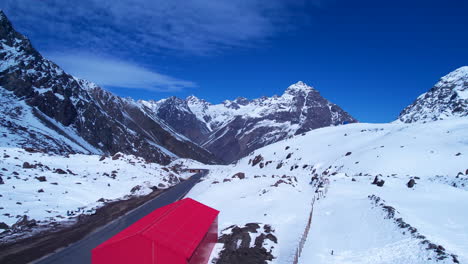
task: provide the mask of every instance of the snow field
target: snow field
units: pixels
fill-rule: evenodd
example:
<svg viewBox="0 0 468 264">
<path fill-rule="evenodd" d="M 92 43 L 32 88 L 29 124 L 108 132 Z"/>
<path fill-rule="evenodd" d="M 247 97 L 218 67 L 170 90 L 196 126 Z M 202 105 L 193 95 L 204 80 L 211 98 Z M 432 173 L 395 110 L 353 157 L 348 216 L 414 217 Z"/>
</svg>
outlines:
<svg viewBox="0 0 468 264">
<path fill-rule="evenodd" d="M 279 240 L 273 254 L 276 258 L 271 263 L 290 263 L 306 223 L 311 201 L 314 193 L 309 181 L 313 175 L 330 179 L 330 190 L 326 198 L 315 203 L 312 226 L 299 263 L 435 263 L 438 256 L 419 240 L 403 230 L 391 219 L 387 219 L 381 208 L 372 204 L 368 196 L 373 194 L 379 196 L 390 206 L 394 207 L 398 216 L 415 228 L 431 242 L 444 247 L 448 254 L 456 254 L 460 263 L 468 262 L 468 232 L 468 194 L 463 184 L 468 176 L 464 174 L 468 167 L 468 119 L 453 119 L 424 124 L 404 124 L 397 122 L 389 124 L 356 124 L 318 129 L 265 147 L 255 151 L 235 164 L 227 166 L 204 166 L 210 170 L 210 174 L 190 192 L 189 196 L 221 211 L 219 222 L 219 230 L 234 224 L 241 226 L 250 222 L 270 224 Z M 273 185 L 284 175 L 296 178 L 298 183 Z M 381 187 L 370 184 L 378 174 L 386 183 Z M 417 185 L 410 190 L 406 185 L 410 179 L 415 179 Z M 245 173 L 245 179 L 231 178 L 238 172 Z M 453 263 L 448 258 L 438 263 Z M 261 160 L 253 167 L 252 160 Z M 451 186 L 454 181 L 458 183 L 457 187 Z M 331 250 L 337 252 L 332 257 Z M 462 176 L 456 177 L 462 171 Z"/>
</svg>

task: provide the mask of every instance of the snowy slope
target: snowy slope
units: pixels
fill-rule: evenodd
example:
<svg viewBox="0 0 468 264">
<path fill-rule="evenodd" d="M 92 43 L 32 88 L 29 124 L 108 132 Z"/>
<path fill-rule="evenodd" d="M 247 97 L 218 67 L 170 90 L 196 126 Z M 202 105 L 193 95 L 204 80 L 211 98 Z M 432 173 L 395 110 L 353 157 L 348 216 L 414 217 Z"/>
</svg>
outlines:
<svg viewBox="0 0 468 264">
<path fill-rule="evenodd" d="M 455 119 L 429 123 L 405 124 L 352 124 L 344 126 L 321 128 L 259 149 L 237 163 L 229 166 L 207 166 L 211 171 L 207 178 L 190 192 L 189 196 L 220 210 L 219 226 L 220 231 L 232 225 L 242 226 L 252 222 L 271 225 L 279 242 L 272 250 L 275 258 L 271 263 L 291 263 L 307 223 L 313 197 L 327 193 L 325 198 L 314 202 L 312 225 L 298 263 L 454 263 L 455 258 L 462 263 L 468 262 L 468 152 L 468 119 Z M 376 176 L 385 183 L 382 187 L 371 184 Z M 412 189 L 406 185 L 411 178 L 417 183 Z M 238 172 L 245 172 L 245 178 L 233 177 Z M 316 182 L 321 182 L 323 186 L 317 194 Z M 214 258 L 221 252 L 222 245 L 218 245 Z M 389 207 L 396 209 L 391 218 L 388 212 Z M 314 185 L 308 184 L 315 175 Z M 372 195 L 380 199 L 376 202 Z"/>
<path fill-rule="evenodd" d="M 0 87 L 0 131 L 1 135 L 0 142 L 0 147 L 16 147 L 40 149 L 47 150 L 52 153 L 73 153 L 100 154 L 101 151 L 92 146 L 75 133 L 75 131 L 49 119 L 45 116 L 42 117 L 55 126 L 56 130 L 52 129 L 39 120 L 33 113 L 34 109 L 22 101 L 17 100 L 16 96 Z"/>
<path fill-rule="evenodd" d="M 455 117 L 468 117 L 468 66 L 465 66 L 458 69 L 441 78 L 439 82 L 429 91 L 419 96 L 414 103 L 404 109 L 399 116 L 399 120 L 407 123 L 414 122 L 419 122 L 439 120 Z"/>
<path fill-rule="evenodd" d="M 0 163 L 0 221 L 13 228 L 11 232 L 19 236 L 23 232 L 19 226 L 15 229 L 14 225 L 26 215 L 30 221 L 35 220 L 39 226 L 34 229 L 53 226 L 54 222 L 71 222 L 76 221 L 76 216 L 82 214 L 90 214 L 110 200 L 127 199 L 131 197 L 150 193 L 153 187 L 164 189 L 179 182 L 178 174 L 156 163 L 148 163 L 144 159 L 129 155 L 117 154 L 112 157 L 103 157 L 96 155 L 75 154 L 66 156 L 54 155 L 16 148 L 8 147 L 0 147 L 1 158 Z M 8 239 L 9 233 L 2 233 L 0 239 Z"/>
</svg>

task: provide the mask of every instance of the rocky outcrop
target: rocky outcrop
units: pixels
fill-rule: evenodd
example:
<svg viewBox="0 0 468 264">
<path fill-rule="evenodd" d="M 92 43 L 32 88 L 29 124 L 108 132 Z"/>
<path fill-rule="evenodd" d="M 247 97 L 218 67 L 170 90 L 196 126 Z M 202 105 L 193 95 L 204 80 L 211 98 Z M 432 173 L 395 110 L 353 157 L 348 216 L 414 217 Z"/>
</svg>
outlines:
<svg viewBox="0 0 468 264">
<path fill-rule="evenodd" d="M 412 104 L 407 107 L 400 113 L 399 120 L 406 123 L 435 121 L 455 117 L 468 117 L 468 66 L 465 66 L 458 69 L 441 78 L 437 84 L 427 92 L 419 96 Z"/>
<path fill-rule="evenodd" d="M 213 263 L 222 264 L 239 264 L 256 263 L 261 264 L 273 260 L 274 256 L 272 254 L 272 247 L 266 246 L 269 244 L 278 243 L 277 239 L 271 226 L 255 223 L 247 223 L 244 227 L 232 226 L 224 230 L 223 230 L 218 242 L 223 244 L 223 248 L 220 253 L 218 258 L 213 260 Z M 255 240 L 251 241 L 253 237 Z"/>
</svg>

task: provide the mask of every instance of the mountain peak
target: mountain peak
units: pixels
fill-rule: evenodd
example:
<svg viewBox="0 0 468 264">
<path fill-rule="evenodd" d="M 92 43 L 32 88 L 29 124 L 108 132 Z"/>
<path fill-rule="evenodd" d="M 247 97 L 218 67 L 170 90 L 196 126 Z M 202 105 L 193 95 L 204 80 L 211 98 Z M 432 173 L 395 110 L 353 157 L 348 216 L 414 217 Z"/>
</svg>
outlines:
<svg viewBox="0 0 468 264">
<path fill-rule="evenodd" d="M 290 93 L 304 92 L 308 93 L 308 92 L 316 90 L 313 87 L 309 86 L 305 83 L 301 81 L 299 81 L 291 85 L 286 89 L 285 93 L 292 94 Z"/>
<path fill-rule="evenodd" d="M 398 120 L 408 123 L 433 121 L 456 117 L 468 117 L 468 67 L 464 66 L 453 71 L 443 77 L 427 92 L 419 96 L 414 103 L 405 108 L 401 113 Z"/>
<path fill-rule="evenodd" d="M 441 82 L 455 82 L 461 80 L 468 80 L 468 66 L 463 66 L 453 71 L 445 76 L 441 78 Z"/>
<path fill-rule="evenodd" d="M 0 21 L 7 20 L 7 18 L 4 12 L 2 12 L 4 11 L 0 9 Z"/>
<path fill-rule="evenodd" d="M 191 105 L 198 104 L 202 104 L 200 105 L 209 104 L 208 102 L 203 99 L 201 99 L 195 96 L 195 95 L 191 95 L 187 97 L 186 98 L 185 100 L 187 104 L 193 104 Z"/>
<path fill-rule="evenodd" d="M 6 38 L 7 34 L 8 33 L 14 30 L 11 23 L 5 14 L 1 9 L 0 11 L 0 35 L 2 38 Z"/>
<path fill-rule="evenodd" d="M 194 95 L 191 95 L 186 97 L 186 101 L 198 101 L 202 100 L 200 99 Z"/>
</svg>

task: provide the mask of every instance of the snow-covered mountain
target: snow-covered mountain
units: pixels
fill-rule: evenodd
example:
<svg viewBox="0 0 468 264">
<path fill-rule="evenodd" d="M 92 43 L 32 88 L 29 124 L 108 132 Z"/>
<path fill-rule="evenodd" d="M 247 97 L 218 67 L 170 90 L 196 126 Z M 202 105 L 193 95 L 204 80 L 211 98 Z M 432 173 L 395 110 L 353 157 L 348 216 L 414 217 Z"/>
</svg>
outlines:
<svg viewBox="0 0 468 264">
<path fill-rule="evenodd" d="M 227 100 L 220 104 L 212 104 L 194 96 L 190 96 L 184 100 L 174 97 L 157 101 L 140 101 L 140 103 L 152 109 L 158 117 L 164 120 L 175 130 L 196 142 L 227 162 L 231 162 L 246 155 L 254 150 L 294 135 L 300 134 L 317 128 L 356 122 L 356 120 L 338 106 L 323 98 L 318 91 L 302 82 L 291 85 L 281 96 L 266 97 L 250 100 L 240 97 L 232 101 Z"/>
<path fill-rule="evenodd" d="M 468 66 L 465 66 L 458 69 L 441 78 L 439 82 L 431 89 L 427 92 L 419 96 L 414 103 L 405 108 L 401 113 L 398 119 L 403 122 L 407 123 L 416 122 L 434 121 L 454 117 L 468 117 Z"/>
<path fill-rule="evenodd" d="M 184 136 L 177 133 L 151 113 L 149 109 L 131 99 L 124 99 L 114 95 L 87 81 L 78 79 L 66 73 L 57 65 L 41 56 L 26 37 L 14 30 L 4 13 L 0 11 L 0 90 L 1 104 L 0 119 L 3 138 L 0 142 L 1 146 L 29 147 L 59 154 L 75 153 L 113 154 L 119 152 L 137 155 L 146 159 L 166 164 L 178 157 L 192 158 L 205 162 L 212 162 L 216 159 L 211 153 L 195 144 Z"/>
<path fill-rule="evenodd" d="M 218 258 L 218 263 L 230 263 L 234 259 L 240 264 L 252 259 L 271 260 L 267 263 L 294 263 L 298 249 L 302 248 L 298 263 L 332 264 L 337 263 L 375 264 L 392 263 L 418 264 L 429 263 L 468 263 L 468 140 L 468 118 L 460 118 L 427 123 L 353 124 L 342 126 L 321 128 L 260 148 L 234 164 L 225 166 L 202 166 L 210 170 L 210 174 L 187 195 L 219 210 L 219 229 L 222 237 L 211 258 Z M 307 234 L 305 243 L 300 247 L 303 234 Z"/>
</svg>

